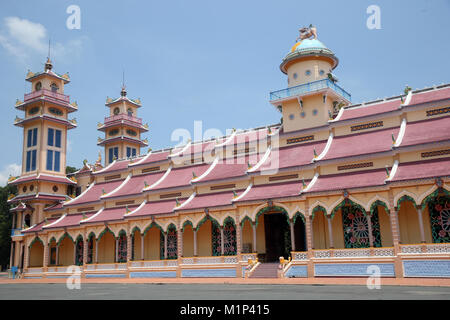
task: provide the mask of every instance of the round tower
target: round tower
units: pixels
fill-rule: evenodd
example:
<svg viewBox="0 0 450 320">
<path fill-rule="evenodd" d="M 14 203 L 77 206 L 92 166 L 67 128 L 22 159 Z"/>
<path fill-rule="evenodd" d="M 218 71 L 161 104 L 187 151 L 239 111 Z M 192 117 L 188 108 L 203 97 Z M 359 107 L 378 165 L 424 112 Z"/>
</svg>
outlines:
<svg viewBox="0 0 450 320">
<path fill-rule="evenodd" d="M 316 27 L 300 28 L 300 35 L 295 44 L 282 61 L 279 69 L 287 75 L 288 87 L 284 89 L 270 92 L 270 101 L 283 115 L 282 119 L 284 132 L 296 131 L 325 125 L 328 121 L 332 120 L 337 116 L 339 109 L 351 102 L 351 95 L 335 83 L 337 79 L 333 72 L 339 61 L 332 51 L 317 39 Z"/>
</svg>

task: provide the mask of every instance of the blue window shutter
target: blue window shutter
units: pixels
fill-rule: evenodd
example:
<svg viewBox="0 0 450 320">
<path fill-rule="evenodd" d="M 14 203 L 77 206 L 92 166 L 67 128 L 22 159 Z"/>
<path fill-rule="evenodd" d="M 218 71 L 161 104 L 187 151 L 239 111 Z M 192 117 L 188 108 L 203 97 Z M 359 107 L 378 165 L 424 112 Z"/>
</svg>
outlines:
<svg viewBox="0 0 450 320">
<path fill-rule="evenodd" d="M 26 170 L 27 172 L 30 171 L 31 167 L 31 151 L 27 151 L 26 158 Z"/>
<path fill-rule="evenodd" d="M 32 136 L 33 130 L 31 129 L 28 130 L 27 141 L 27 147 L 31 147 L 32 141 Z"/>
<path fill-rule="evenodd" d="M 115 147 L 114 150 L 114 154 L 117 160 L 119 158 L 118 153 L 118 147 Z"/>
<path fill-rule="evenodd" d="M 127 156 L 127 158 L 130 157 L 131 153 L 131 148 L 129 147 L 127 147 L 127 152 L 126 150 Z"/>
<path fill-rule="evenodd" d="M 135 157 L 136 155 L 136 148 L 133 148 L 132 151 L 132 157 Z"/>
<path fill-rule="evenodd" d="M 60 153 L 59 151 L 55 151 L 55 156 L 54 167 L 54 171 L 55 171 L 59 172 L 60 170 Z"/>
<path fill-rule="evenodd" d="M 33 130 L 33 141 L 32 145 L 35 146 L 37 145 L 37 132 L 38 130 L 39 129 L 35 128 Z"/>
<path fill-rule="evenodd" d="M 56 147 L 60 148 L 61 146 L 61 130 L 55 130 L 55 147 Z"/>
<path fill-rule="evenodd" d="M 54 144 L 53 145 L 54 137 L 54 129 L 50 128 L 48 130 L 48 146 L 53 146 Z"/>
<path fill-rule="evenodd" d="M 53 168 L 53 151 L 51 150 L 47 150 L 47 160 L 46 169 L 48 170 L 52 170 Z"/>
<path fill-rule="evenodd" d="M 113 160 L 113 148 L 110 148 L 109 151 L 109 162 L 110 164 Z"/>
<path fill-rule="evenodd" d="M 32 150 L 32 154 L 31 169 L 32 171 L 36 170 L 36 160 L 37 150 Z"/>
</svg>

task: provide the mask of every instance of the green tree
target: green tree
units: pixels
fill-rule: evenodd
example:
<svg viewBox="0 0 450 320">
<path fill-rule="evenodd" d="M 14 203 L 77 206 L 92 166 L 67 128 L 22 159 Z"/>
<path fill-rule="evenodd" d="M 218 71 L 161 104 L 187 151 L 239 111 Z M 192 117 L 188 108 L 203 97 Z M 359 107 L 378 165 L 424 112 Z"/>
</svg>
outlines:
<svg viewBox="0 0 450 320">
<path fill-rule="evenodd" d="M 11 235 L 12 219 L 12 215 L 10 211 L 11 205 L 7 203 L 8 198 L 9 194 L 17 194 L 17 187 L 8 185 L 4 187 L 0 187 L 0 269 L 3 270 L 9 267 L 10 252 L 11 244 Z"/>
<path fill-rule="evenodd" d="M 74 173 L 75 172 L 79 170 L 74 167 L 70 166 L 66 166 L 66 174 Z"/>
</svg>

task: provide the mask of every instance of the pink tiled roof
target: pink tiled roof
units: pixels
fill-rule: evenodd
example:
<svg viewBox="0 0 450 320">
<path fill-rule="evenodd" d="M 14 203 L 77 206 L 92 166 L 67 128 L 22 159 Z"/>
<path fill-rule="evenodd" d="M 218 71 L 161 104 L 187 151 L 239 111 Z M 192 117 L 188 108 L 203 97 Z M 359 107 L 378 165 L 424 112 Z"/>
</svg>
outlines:
<svg viewBox="0 0 450 320">
<path fill-rule="evenodd" d="M 124 216 L 127 212 L 125 207 L 118 207 L 114 208 L 109 208 L 105 209 L 95 217 L 87 221 L 85 220 L 81 222 L 82 224 L 87 223 L 97 223 L 101 222 L 110 221 L 122 220 Z M 135 206 L 128 206 L 128 211 L 132 211 L 137 208 L 136 204 Z"/>
<path fill-rule="evenodd" d="M 424 121 L 420 121 L 409 123 L 407 123 L 405 133 L 401 143 L 400 147 L 412 145 L 422 144 L 430 142 L 437 142 L 446 140 L 450 140 L 450 115 L 445 117 L 437 118 Z"/>
<path fill-rule="evenodd" d="M 99 201 L 101 196 L 103 195 L 103 189 L 107 194 L 119 186 L 124 180 L 120 180 L 112 181 L 108 182 L 100 183 L 94 185 L 85 193 L 83 193 L 72 201 L 65 204 L 64 206 L 69 206 Z"/>
<path fill-rule="evenodd" d="M 197 195 L 188 203 L 184 206 L 179 209 L 181 210 L 202 209 L 206 208 L 223 206 L 232 205 L 231 201 L 234 195 L 232 191 L 223 191 L 225 192 L 220 192 L 207 194 L 203 194 Z M 241 192 L 237 192 L 238 194 Z M 177 210 L 177 208 L 174 209 Z"/>
<path fill-rule="evenodd" d="M 306 192 L 316 192 L 337 190 L 341 190 L 353 188 L 359 188 L 364 187 L 384 185 L 387 174 L 385 169 L 377 169 L 375 170 L 354 172 L 350 173 L 342 174 L 336 174 L 320 176 L 311 188 Z"/>
<path fill-rule="evenodd" d="M 139 165 L 143 165 L 152 163 L 159 162 L 166 160 L 168 160 L 168 157 L 170 153 L 169 151 L 163 151 L 161 152 L 154 153 L 152 152 L 148 157 L 144 157 L 144 159 L 139 159 L 143 161 L 141 162 L 138 160 L 136 160 L 132 163 L 130 163 L 130 166 Z"/>
<path fill-rule="evenodd" d="M 51 206 L 44 209 L 44 211 L 49 211 L 58 210 L 63 208 L 63 202 L 59 202 Z"/>
<path fill-rule="evenodd" d="M 276 169 L 280 169 L 304 166 L 305 165 L 310 164 L 314 157 L 314 148 L 319 155 L 323 150 L 326 144 L 326 141 L 320 141 L 318 142 L 310 143 L 290 146 L 272 150 L 269 156 L 265 162 L 261 166 L 258 171 L 262 171 Z"/>
<path fill-rule="evenodd" d="M 220 159 L 218 163 L 214 167 L 206 176 L 199 180 L 199 182 L 208 182 L 217 180 L 221 180 L 231 178 L 236 178 L 240 177 L 245 176 L 248 169 L 248 161 L 252 165 L 254 165 L 260 160 L 261 156 L 256 154 L 251 156 L 244 156 L 226 159 Z"/>
<path fill-rule="evenodd" d="M 180 187 L 188 186 L 193 178 L 192 172 L 194 172 L 198 178 L 201 175 L 209 168 L 210 164 L 203 164 L 191 166 L 172 169 L 168 175 L 163 181 L 150 190 L 157 190 Z"/>
<path fill-rule="evenodd" d="M 56 223 L 50 226 L 46 227 L 43 228 L 45 229 L 52 229 L 68 227 L 79 226 L 80 222 L 83 218 L 83 214 L 81 212 L 80 214 L 76 213 L 78 214 L 73 214 L 67 215 L 62 219 Z M 88 218 L 95 214 L 95 212 L 90 212 L 85 214 L 87 219 Z"/>
<path fill-rule="evenodd" d="M 28 194 L 23 195 L 19 195 L 7 201 L 9 203 L 14 203 L 18 201 L 33 200 L 53 200 L 58 201 L 65 200 L 67 196 L 63 195 L 50 194 L 36 193 L 38 194 L 34 194 L 26 195 Z"/>
<path fill-rule="evenodd" d="M 38 232 L 42 231 L 42 227 L 46 224 L 45 220 L 37 224 L 33 227 L 25 231 L 20 232 L 23 233 L 25 233 L 23 234 L 30 233 Z M 47 220 L 47 224 L 51 223 L 57 220 L 59 218 L 50 218 Z"/>
<path fill-rule="evenodd" d="M 11 182 L 10 184 L 14 185 L 15 184 L 33 181 L 37 180 L 48 181 L 57 183 L 70 184 L 75 184 L 77 183 L 71 180 L 66 177 L 61 177 L 48 175 L 40 174 L 38 176 L 36 175 L 27 176 L 23 177 L 19 177 L 19 178 Z"/>
<path fill-rule="evenodd" d="M 293 181 L 291 182 L 287 182 L 262 185 L 253 186 L 247 194 L 235 202 L 251 201 L 256 200 L 265 200 L 286 197 L 295 196 L 299 195 L 302 188 L 302 181 Z"/>
<path fill-rule="evenodd" d="M 398 181 L 419 179 L 441 177 L 450 176 L 450 158 L 442 158 L 429 161 L 423 161 L 404 163 L 399 164 L 396 172 L 394 178 L 390 181 Z"/>
<path fill-rule="evenodd" d="M 325 156 L 322 160 L 325 160 L 339 158 L 362 155 L 369 154 L 391 150 L 392 144 L 392 134 L 394 134 L 394 138 L 398 138 L 399 127 L 394 128 L 389 128 L 365 133 L 361 133 L 337 137 L 334 137 L 330 148 Z"/>
<path fill-rule="evenodd" d="M 172 199 L 173 200 L 165 200 L 152 202 L 148 202 L 142 207 L 138 210 L 132 214 L 127 216 L 126 218 L 131 218 L 161 214 L 165 214 L 172 213 L 176 205 L 176 200 Z M 181 201 L 185 199 L 180 199 L 179 202 L 183 202 Z"/>
<path fill-rule="evenodd" d="M 109 198 L 125 196 L 133 195 L 141 193 L 145 186 L 145 181 L 149 185 L 151 185 L 160 179 L 164 174 L 164 172 L 156 172 L 158 173 L 146 174 L 131 177 L 126 184 L 122 186 L 118 191 L 104 198 Z"/>
<path fill-rule="evenodd" d="M 437 101 L 446 99 L 450 99 L 450 87 L 449 87 L 441 89 L 428 91 L 420 93 L 412 94 L 411 101 L 409 102 L 409 106 L 423 103 Z"/>
<path fill-rule="evenodd" d="M 119 161 L 117 160 L 108 166 L 101 170 L 94 172 L 94 174 L 107 174 L 112 172 L 124 170 L 128 168 L 128 164 L 131 162 L 127 159 L 125 160 L 121 160 Z"/>
<path fill-rule="evenodd" d="M 241 144 L 254 142 L 259 140 L 263 140 L 267 138 L 268 134 L 268 129 L 266 128 L 262 128 L 262 129 L 246 131 L 247 132 L 237 132 L 235 136 L 229 141 L 225 144 L 227 145 L 234 144 Z M 276 128 L 272 128 L 272 131 L 278 129 Z"/>
<path fill-rule="evenodd" d="M 397 110 L 400 106 L 402 102 L 401 102 L 400 98 L 393 100 L 380 102 L 380 103 L 369 104 L 365 106 L 360 106 L 353 108 L 345 108 L 342 115 L 339 120 L 339 121 L 358 118 L 388 112 Z"/>
</svg>

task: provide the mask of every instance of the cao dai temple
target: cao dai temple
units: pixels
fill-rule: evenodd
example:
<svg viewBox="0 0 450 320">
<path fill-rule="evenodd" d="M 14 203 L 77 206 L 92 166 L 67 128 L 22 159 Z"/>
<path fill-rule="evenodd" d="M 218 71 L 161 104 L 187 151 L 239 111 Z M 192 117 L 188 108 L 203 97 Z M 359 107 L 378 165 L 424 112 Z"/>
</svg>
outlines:
<svg viewBox="0 0 450 320">
<path fill-rule="evenodd" d="M 352 104 L 351 95 L 339 85 L 333 73 L 339 62 L 335 54 L 314 36 L 297 42 L 281 62 L 280 69 L 287 79 L 287 88 L 270 93 L 270 102 L 282 115 L 282 123 L 248 130 L 235 130 L 229 135 L 206 141 L 190 141 L 182 146 L 152 151 L 143 136 L 149 129 L 138 116 L 142 101 L 129 98 L 124 86 L 118 98 L 106 100 L 107 115 L 97 128 L 103 135 L 96 143 L 105 150 L 95 163 L 85 162 L 80 170 L 69 176 L 65 175 L 68 131 L 77 127 L 76 121 L 69 119 L 71 113 L 84 111 L 64 93 L 69 76 L 55 73 L 51 61 L 47 61 L 44 71 L 26 74 L 32 89 L 14 107 L 25 113 L 23 118 L 16 117 L 14 125 L 23 129 L 22 175 L 9 178 L 9 184 L 17 186 L 18 193 L 9 199 L 13 214 L 11 266 L 18 267 L 26 278 L 47 278 L 68 276 L 68 266 L 79 265 L 84 277 L 279 277 L 368 276 L 367 268 L 375 264 L 383 277 L 450 277 L 450 85 L 435 86 L 419 90 L 406 89 L 401 95 L 359 104 Z"/>
</svg>

